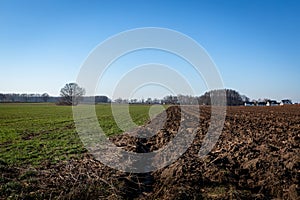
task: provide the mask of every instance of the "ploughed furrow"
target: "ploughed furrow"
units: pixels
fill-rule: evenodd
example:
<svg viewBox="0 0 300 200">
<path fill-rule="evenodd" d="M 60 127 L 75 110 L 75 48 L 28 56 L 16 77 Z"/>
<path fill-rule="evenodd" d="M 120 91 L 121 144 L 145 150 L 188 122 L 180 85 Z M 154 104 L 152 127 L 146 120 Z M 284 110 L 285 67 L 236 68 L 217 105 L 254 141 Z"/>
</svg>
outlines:
<svg viewBox="0 0 300 200">
<path fill-rule="evenodd" d="M 147 124 L 130 132 L 108 138 L 115 145 L 127 151 L 139 153 L 147 153 L 157 151 L 172 142 L 175 136 L 180 134 L 179 129 L 184 134 L 195 134 L 193 140 L 186 151 L 175 161 L 162 169 L 147 173 L 127 173 L 115 170 L 106 166 L 89 154 L 83 155 L 82 159 L 72 159 L 55 164 L 47 163 L 36 169 L 31 178 L 32 182 L 27 182 L 22 178 L 30 169 L 10 168 L 4 163 L 0 163 L 2 181 L 21 181 L 22 185 L 18 185 L 22 199 L 31 199 L 35 197 L 39 199 L 48 199 L 52 198 L 65 199 L 295 199 L 299 199 L 300 161 L 300 106 L 254 107 L 226 107 L 226 121 L 222 124 L 222 120 L 211 123 L 211 110 L 223 112 L 223 108 L 212 108 L 208 106 L 171 106 Z M 216 126 L 222 126 L 221 135 L 211 151 L 203 158 L 198 156 L 203 141 L 209 129 L 218 130 Z M 0 194 L 0 199 L 7 194 Z M 180 151 L 176 147 L 174 151 Z M 141 138 L 136 136 L 146 136 Z"/>
</svg>

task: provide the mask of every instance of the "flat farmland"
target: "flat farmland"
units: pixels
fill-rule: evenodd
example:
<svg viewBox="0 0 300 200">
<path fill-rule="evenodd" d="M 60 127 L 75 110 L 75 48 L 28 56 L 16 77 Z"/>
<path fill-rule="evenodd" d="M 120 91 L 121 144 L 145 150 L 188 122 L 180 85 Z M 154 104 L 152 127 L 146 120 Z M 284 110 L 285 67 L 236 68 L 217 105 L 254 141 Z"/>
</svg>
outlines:
<svg viewBox="0 0 300 200">
<path fill-rule="evenodd" d="M 75 156 L 81 155 L 85 150 L 76 132 L 72 112 L 72 107 L 68 106 L 57 106 L 53 104 L 26 104 L 0 104 L 0 136 L 1 140 L 0 154 L 3 161 L 10 164 L 19 165 L 30 164 L 37 165 L 44 161 L 48 161 L 52 163 Z M 113 118 L 110 105 L 103 104 L 95 106 L 100 125 L 107 135 L 117 134 L 122 132 L 118 127 Z M 145 123 L 149 119 L 148 112 L 150 106 L 144 105 L 130 106 L 130 113 L 133 120 L 136 124 L 141 125 Z"/>
<path fill-rule="evenodd" d="M 282 199 L 299 199 L 300 123 L 300 106 L 296 105 L 288 106 L 264 107 L 227 107 L 226 120 L 218 141 L 210 153 L 202 159 L 198 155 L 203 140 L 210 125 L 210 107 L 201 106 L 199 120 L 193 120 L 198 107 L 191 106 L 183 111 L 177 106 L 171 106 L 167 108 L 166 115 L 160 114 L 149 123 L 149 105 L 136 105 L 130 106 L 130 113 L 133 121 L 142 126 L 134 131 L 144 133 L 155 128 L 155 124 L 161 122 L 166 118 L 162 128 L 156 131 L 156 135 L 147 139 L 137 138 L 127 133 L 123 134 L 114 121 L 109 105 L 97 105 L 96 110 L 99 122 L 111 141 L 124 150 L 140 153 L 145 153 L 158 150 L 169 143 L 176 134 L 180 126 L 186 123 L 193 126 L 194 130 L 187 130 L 186 134 L 196 131 L 196 135 L 191 145 L 181 157 L 168 166 L 150 173 L 140 174 L 127 173 L 114 170 L 104 165 L 87 152 L 83 146 L 77 134 L 73 120 L 71 107 L 48 104 L 0 104 L 0 174 L 0 198 L 5 199 L 131 199 Z"/>
</svg>

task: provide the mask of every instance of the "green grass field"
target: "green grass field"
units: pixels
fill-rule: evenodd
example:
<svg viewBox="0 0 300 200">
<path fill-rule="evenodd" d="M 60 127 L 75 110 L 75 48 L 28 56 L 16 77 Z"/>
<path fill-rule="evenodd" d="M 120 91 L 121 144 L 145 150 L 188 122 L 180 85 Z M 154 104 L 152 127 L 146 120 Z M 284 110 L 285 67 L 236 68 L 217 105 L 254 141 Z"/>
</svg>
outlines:
<svg viewBox="0 0 300 200">
<path fill-rule="evenodd" d="M 23 165 L 31 165 L 35 166 L 45 162 L 55 163 L 59 161 L 67 159 L 71 157 L 79 157 L 86 151 L 82 144 L 76 131 L 72 113 L 72 107 L 68 106 L 57 106 L 53 104 L 0 104 L 0 150 L 1 160 L 10 165 L 18 166 Z M 99 120 L 99 124 L 107 135 L 117 134 L 122 132 L 115 123 L 112 114 L 110 104 L 103 104 L 101 105 L 96 105 L 96 112 Z M 146 105 L 130 105 L 130 114 L 134 122 L 140 126 L 150 119 L 148 114 L 150 106 Z"/>
</svg>

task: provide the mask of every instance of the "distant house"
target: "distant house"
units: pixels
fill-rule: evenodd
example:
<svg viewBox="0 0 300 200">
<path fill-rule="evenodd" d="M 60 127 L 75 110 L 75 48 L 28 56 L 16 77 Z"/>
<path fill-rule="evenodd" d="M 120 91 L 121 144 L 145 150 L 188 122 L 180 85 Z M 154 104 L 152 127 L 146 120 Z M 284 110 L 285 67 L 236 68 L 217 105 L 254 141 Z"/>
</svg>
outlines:
<svg viewBox="0 0 300 200">
<path fill-rule="evenodd" d="M 283 99 L 285 100 L 281 100 L 280 105 L 291 105 L 292 103 L 292 101 L 288 99 Z"/>
<path fill-rule="evenodd" d="M 279 103 L 275 100 L 268 100 L 266 104 L 266 106 L 277 106 L 281 103 Z"/>
<path fill-rule="evenodd" d="M 245 101 L 244 106 L 255 106 L 255 103 L 253 102 L 246 102 Z"/>
</svg>

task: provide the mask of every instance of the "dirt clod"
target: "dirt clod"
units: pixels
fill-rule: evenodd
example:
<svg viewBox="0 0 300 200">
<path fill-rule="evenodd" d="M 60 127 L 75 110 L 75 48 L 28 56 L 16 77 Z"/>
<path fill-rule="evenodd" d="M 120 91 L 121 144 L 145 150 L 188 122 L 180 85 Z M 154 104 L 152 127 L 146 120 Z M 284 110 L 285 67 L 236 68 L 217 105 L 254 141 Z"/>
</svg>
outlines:
<svg viewBox="0 0 300 200">
<path fill-rule="evenodd" d="M 9 197 L 15 190 L 19 194 L 18 198 L 63 199 L 292 199 L 299 199 L 300 161 L 300 106 L 266 107 L 228 107 L 225 124 L 218 141 L 210 153 L 201 159 L 198 155 L 202 142 L 210 124 L 210 107 L 201 106 L 199 120 L 192 120 L 195 113 L 196 107 L 191 107 L 182 112 L 179 106 L 168 107 L 166 112 L 167 118 L 162 128 L 156 130 L 156 134 L 148 138 L 140 138 L 134 137 L 134 133 L 127 133 L 109 138 L 115 145 L 129 151 L 140 153 L 146 153 L 156 151 L 167 145 L 176 135 L 181 125 L 187 126 L 185 134 L 197 133 L 191 145 L 183 155 L 174 162 L 166 167 L 150 173 L 138 174 L 121 172 L 107 167 L 87 153 L 80 159 L 73 159 L 53 165 L 46 164 L 34 169 L 10 167 L 0 160 L 1 179 L 0 198 Z M 134 131 L 145 133 L 154 129 L 153 124 L 150 123 Z M 154 120 L 158 123 L 159 115 Z"/>
</svg>

